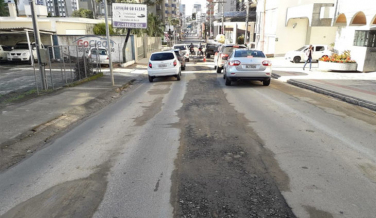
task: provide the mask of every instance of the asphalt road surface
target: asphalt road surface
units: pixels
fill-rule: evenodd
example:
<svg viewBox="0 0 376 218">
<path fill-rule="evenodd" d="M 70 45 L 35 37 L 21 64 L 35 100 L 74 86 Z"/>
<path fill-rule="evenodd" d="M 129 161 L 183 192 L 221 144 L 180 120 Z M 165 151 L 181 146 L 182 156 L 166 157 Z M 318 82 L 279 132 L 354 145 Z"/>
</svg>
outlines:
<svg viewBox="0 0 376 218">
<path fill-rule="evenodd" d="M 189 62 L 180 82 L 173 78 L 157 79 L 151 84 L 146 79 L 136 84 L 118 101 L 110 105 L 58 137 L 44 148 L 17 165 L 0 174 L 0 217 L 109 217 L 113 218 L 190 217 L 374 217 L 376 213 L 376 113 L 274 80 L 269 87 L 264 87 L 261 82 L 239 82 L 230 87 L 225 86 L 222 74 L 215 74 L 212 63 Z"/>
</svg>

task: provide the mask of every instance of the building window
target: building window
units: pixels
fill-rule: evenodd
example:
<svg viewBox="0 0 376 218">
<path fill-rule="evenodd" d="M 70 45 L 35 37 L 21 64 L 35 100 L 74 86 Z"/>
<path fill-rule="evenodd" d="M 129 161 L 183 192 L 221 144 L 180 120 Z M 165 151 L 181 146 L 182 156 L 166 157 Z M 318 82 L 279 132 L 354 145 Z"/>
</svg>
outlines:
<svg viewBox="0 0 376 218">
<path fill-rule="evenodd" d="M 355 33 L 354 42 L 354 46 L 369 47 L 376 47 L 376 31 L 374 30 L 370 30 L 366 31 L 356 30 Z"/>
</svg>

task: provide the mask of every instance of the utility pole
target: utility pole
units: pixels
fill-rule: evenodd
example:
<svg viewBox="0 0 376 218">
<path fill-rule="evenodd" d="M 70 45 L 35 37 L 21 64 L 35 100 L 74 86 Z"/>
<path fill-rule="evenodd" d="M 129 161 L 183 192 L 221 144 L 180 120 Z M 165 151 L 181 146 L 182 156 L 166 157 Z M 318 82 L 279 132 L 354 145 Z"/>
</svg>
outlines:
<svg viewBox="0 0 376 218">
<path fill-rule="evenodd" d="M 211 26 L 211 20 L 212 12 L 211 14 L 212 10 L 212 3 L 209 3 L 209 8 L 210 6 L 209 11 L 209 28 L 210 26 L 209 30 L 210 32 L 209 33 L 209 37 L 211 37 L 212 27 L 211 29 L 212 24 Z"/>
<path fill-rule="evenodd" d="M 244 44 L 247 45 L 248 35 L 248 25 L 249 9 L 249 4 L 250 4 L 249 0 L 245 0 L 246 8 L 246 13 L 245 28 L 245 33 L 244 40 Z"/>
<path fill-rule="evenodd" d="M 41 75 L 42 84 L 42 88 L 43 90 L 47 90 L 48 89 L 46 79 L 46 77 L 42 63 L 41 57 L 40 53 L 41 45 L 39 30 L 38 26 L 37 17 L 35 13 L 35 4 L 34 0 L 31 0 L 29 1 L 32 15 L 32 20 L 34 32 L 34 37 L 36 45 L 37 55 L 39 68 Z M 33 46 L 31 45 L 30 45 L 28 46 Z"/>
<path fill-rule="evenodd" d="M 222 2 L 222 33 L 224 36 L 224 4 L 223 6 L 224 2 Z"/>
<path fill-rule="evenodd" d="M 105 10 L 105 19 L 106 29 L 107 45 L 109 60 L 109 64 L 111 77 L 111 81 L 113 86 L 115 85 L 114 81 L 113 70 L 112 62 L 111 51 L 112 47 L 111 49 L 110 37 L 108 21 L 108 15 L 107 4 L 107 0 L 104 0 Z"/>
</svg>

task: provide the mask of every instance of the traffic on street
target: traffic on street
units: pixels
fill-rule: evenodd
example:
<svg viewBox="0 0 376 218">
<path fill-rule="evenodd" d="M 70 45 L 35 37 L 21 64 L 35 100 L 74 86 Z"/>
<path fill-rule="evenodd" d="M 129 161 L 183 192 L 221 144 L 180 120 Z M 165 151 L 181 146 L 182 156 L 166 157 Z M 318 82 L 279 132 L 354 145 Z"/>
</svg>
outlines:
<svg viewBox="0 0 376 218">
<path fill-rule="evenodd" d="M 170 48 L 165 48 L 152 54 L 143 67 L 139 67 L 135 80 L 121 96 L 45 141 L 41 146 L 6 167 L 0 174 L 0 217 L 99 217 L 127 218 L 170 217 L 374 217 L 376 213 L 376 149 L 375 144 L 376 112 L 332 97 L 295 86 L 273 77 L 273 59 L 267 57 L 262 51 L 232 44 L 217 45 L 204 42 L 196 37 L 188 37 Z M 2 143 L 2 152 L 11 152 L 11 148 Z M 116 75 L 130 75 L 136 71 L 123 72 L 119 70 Z"/>
</svg>

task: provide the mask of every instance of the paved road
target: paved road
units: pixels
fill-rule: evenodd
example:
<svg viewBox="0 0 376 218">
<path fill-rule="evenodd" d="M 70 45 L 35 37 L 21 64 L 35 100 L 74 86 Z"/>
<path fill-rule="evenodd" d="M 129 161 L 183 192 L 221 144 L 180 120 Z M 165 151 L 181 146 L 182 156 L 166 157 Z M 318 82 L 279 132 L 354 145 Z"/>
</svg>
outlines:
<svg viewBox="0 0 376 218">
<path fill-rule="evenodd" d="M 14 167 L 0 174 L 0 216 L 5 217 L 134 217 L 336 217 L 374 217 L 376 197 L 376 157 L 375 138 L 376 122 L 374 112 L 273 80 L 271 86 L 265 87 L 259 82 L 239 83 L 230 87 L 225 86 L 221 75 L 214 73 L 211 63 L 189 62 L 180 82 L 174 78 L 156 79 L 154 83 L 144 81 L 137 84 L 121 99 L 70 130 L 45 147 Z"/>
</svg>

